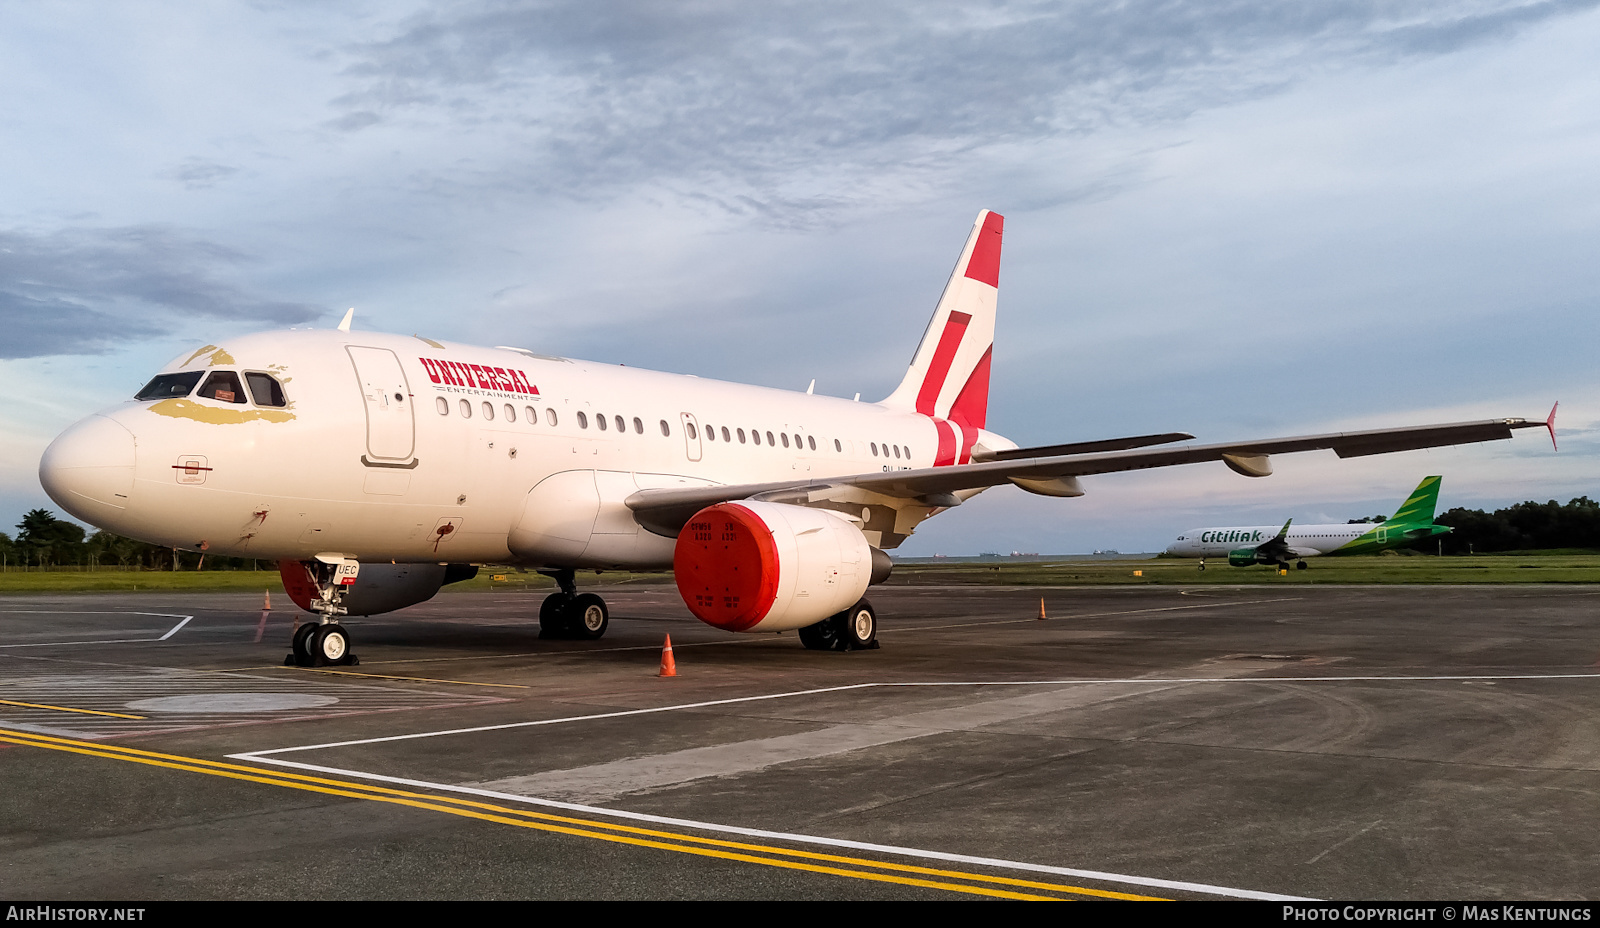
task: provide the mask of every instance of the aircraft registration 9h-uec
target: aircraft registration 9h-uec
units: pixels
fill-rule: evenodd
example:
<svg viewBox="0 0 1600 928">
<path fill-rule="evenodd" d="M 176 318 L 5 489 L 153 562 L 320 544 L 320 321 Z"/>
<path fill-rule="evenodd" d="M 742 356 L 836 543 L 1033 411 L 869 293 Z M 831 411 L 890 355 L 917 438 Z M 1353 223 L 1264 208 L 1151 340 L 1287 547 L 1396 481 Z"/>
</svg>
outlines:
<svg viewBox="0 0 1600 928">
<path fill-rule="evenodd" d="M 698 619 L 733 633 L 796 630 L 808 649 L 843 650 L 875 647 L 878 619 L 864 594 L 891 572 L 888 556 L 922 521 L 1001 483 L 1051 497 L 1080 497 L 1082 476 L 1218 460 L 1252 478 L 1269 475 L 1271 454 L 1327 449 L 1347 457 L 1508 438 L 1518 428 L 1554 424 L 1515 418 L 1203 445 L 1181 444 L 1194 436 L 1172 433 L 1025 448 L 986 429 L 1003 217 L 985 210 L 977 218 L 902 383 L 882 402 L 868 403 L 496 348 L 350 330 L 349 314 L 337 329 L 274 331 L 202 347 L 173 360 L 130 401 L 87 417 L 56 438 L 41 459 L 40 480 L 51 497 L 72 515 L 114 533 L 182 549 L 277 561 L 290 598 L 321 619 L 296 630 L 291 659 L 306 665 L 350 662 L 350 636 L 340 617 L 381 613 L 420 603 L 484 563 L 519 565 L 553 576 L 559 587 L 540 609 L 541 635 L 596 639 L 608 629 L 608 608 L 598 595 L 576 591 L 575 571 L 593 569 L 672 570 L 684 603 Z"/>
</svg>

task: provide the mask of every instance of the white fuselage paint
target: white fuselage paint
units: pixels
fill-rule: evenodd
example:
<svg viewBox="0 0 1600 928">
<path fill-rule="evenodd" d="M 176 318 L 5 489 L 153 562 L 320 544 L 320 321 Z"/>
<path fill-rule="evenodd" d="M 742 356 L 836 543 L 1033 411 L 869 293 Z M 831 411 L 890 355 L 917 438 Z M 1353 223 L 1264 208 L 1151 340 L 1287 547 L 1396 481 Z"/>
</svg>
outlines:
<svg viewBox="0 0 1600 928">
<path fill-rule="evenodd" d="M 82 421 L 56 441 L 40 466 L 47 491 L 73 514 L 106 530 L 162 545 L 261 559 L 302 559 L 331 551 L 366 561 L 518 563 L 507 541 L 516 522 L 538 531 L 546 508 L 531 491 L 549 479 L 596 487 L 592 533 L 613 536 L 605 558 L 545 564 L 523 557 L 527 566 L 671 567 L 673 540 L 640 528 L 622 501 L 638 489 L 801 480 L 933 466 L 939 436 L 932 418 L 874 404 L 610 365 L 376 333 L 294 330 L 243 337 L 196 358 L 180 358 L 162 370 L 272 372 L 283 384 L 290 406 L 277 411 L 201 398 L 123 403 Z M 423 358 L 518 372 L 516 385 L 502 381 L 497 388 L 448 384 Z M 994 449 L 1016 445 L 980 429 L 976 442 Z M 700 438 L 688 438 L 687 421 L 693 421 Z"/>
<path fill-rule="evenodd" d="M 1257 547 L 1275 537 L 1282 529 L 1282 524 L 1273 526 L 1228 527 L 1193 529 L 1183 533 L 1165 550 L 1168 555 L 1186 557 L 1222 557 L 1234 550 Z M 1302 557 L 1328 554 L 1371 531 L 1375 526 L 1370 523 L 1292 526 L 1285 540 L 1292 552 Z"/>
</svg>

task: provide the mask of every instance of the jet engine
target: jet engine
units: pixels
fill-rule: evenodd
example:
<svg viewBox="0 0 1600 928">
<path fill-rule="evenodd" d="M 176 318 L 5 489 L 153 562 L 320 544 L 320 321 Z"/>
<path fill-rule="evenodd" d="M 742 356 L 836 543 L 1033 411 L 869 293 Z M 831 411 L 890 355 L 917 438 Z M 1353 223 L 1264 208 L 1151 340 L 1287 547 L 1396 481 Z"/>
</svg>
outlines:
<svg viewBox="0 0 1600 928">
<path fill-rule="evenodd" d="M 1228 558 L 1229 566 L 1240 567 L 1246 567 L 1261 563 L 1274 563 L 1271 559 L 1261 559 L 1257 548 L 1240 548 L 1229 551 Z"/>
<path fill-rule="evenodd" d="M 372 615 L 396 610 L 430 600 L 443 585 L 468 579 L 476 575 L 478 568 L 470 565 L 425 563 L 409 564 L 366 563 L 360 565 L 356 581 L 345 594 L 340 603 L 349 615 Z M 316 586 L 304 563 L 286 560 L 279 563 L 280 573 L 286 592 L 295 604 L 306 611 L 313 611 L 311 603 L 319 597 Z"/>
<path fill-rule="evenodd" d="M 860 600 L 874 576 L 874 550 L 854 524 L 833 512 L 780 503 L 743 501 L 712 505 L 693 515 L 678 536 L 674 553 L 674 575 L 680 593 L 690 611 L 706 623 L 730 631 L 777 631 L 807 627 L 852 607 Z"/>
</svg>

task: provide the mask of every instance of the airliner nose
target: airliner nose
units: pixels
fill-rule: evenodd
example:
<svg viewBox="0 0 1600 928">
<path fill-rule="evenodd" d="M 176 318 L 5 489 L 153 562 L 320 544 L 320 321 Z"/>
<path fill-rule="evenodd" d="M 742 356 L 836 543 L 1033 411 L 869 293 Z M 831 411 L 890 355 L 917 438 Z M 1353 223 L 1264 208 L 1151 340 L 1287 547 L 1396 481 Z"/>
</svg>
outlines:
<svg viewBox="0 0 1600 928">
<path fill-rule="evenodd" d="M 44 489 L 54 501 L 73 516 L 100 526 L 128 506 L 133 491 L 136 455 L 135 436 L 120 423 L 101 415 L 94 415 L 77 423 L 64 432 L 47 448 L 40 462 L 39 477 Z"/>
</svg>

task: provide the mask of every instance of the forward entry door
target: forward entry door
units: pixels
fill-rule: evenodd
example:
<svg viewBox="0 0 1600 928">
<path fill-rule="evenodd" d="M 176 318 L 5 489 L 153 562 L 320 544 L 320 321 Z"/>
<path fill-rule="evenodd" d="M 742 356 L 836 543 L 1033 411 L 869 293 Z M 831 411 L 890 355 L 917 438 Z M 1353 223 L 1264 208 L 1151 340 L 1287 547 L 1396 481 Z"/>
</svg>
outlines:
<svg viewBox="0 0 1600 928">
<path fill-rule="evenodd" d="M 347 346 L 364 399 L 366 419 L 367 454 L 362 458 L 365 464 L 380 466 L 403 466 L 412 460 L 415 443 L 415 426 L 411 394 L 402 368 L 395 354 L 391 350 L 359 346 Z"/>
</svg>

